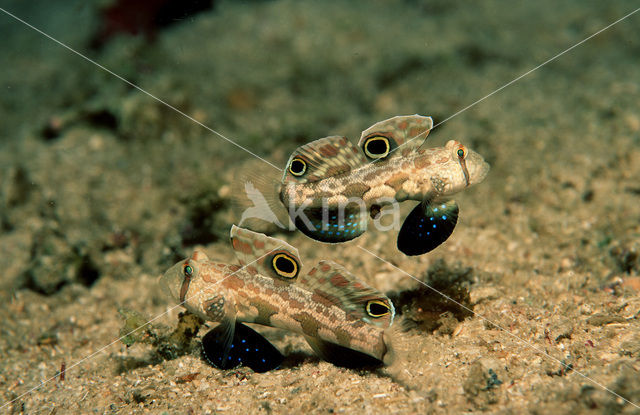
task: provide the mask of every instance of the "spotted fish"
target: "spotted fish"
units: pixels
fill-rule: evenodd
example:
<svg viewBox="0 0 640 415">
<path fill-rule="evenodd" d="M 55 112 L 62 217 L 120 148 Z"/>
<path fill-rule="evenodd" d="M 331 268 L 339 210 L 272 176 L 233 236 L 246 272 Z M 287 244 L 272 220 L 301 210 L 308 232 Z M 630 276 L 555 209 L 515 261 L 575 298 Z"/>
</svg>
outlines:
<svg viewBox="0 0 640 415">
<path fill-rule="evenodd" d="M 369 217 L 379 220 L 389 210 L 381 210 L 386 206 L 407 200 L 421 201 L 405 219 L 398 235 L 398 249 L 408 255 L 420 255 L 433 249 L 446 240 L 454 230 L 458 215 L 458 206 L 449 196 L 483 180 L 489 171 L 489 166 L 480 155 L 454 140 L 450 140 L 444 147 L 420 149 L 433 125 L 431 117 L 412 115 L 394 117 L 376 124 L 364 131 L 357 146 L 341 136 L 326 137 L 301 146 L 290 156 L 278 191 L 280 200 L 287 209 L 291 220 L 305 235 L 322 242 L 337 243 L 353 239 L 365 232 Z"/>
<path fill-rule="evenodd" d="M 200 250 L 196 250 L 191 257 L 176 264 L 164 274 L 161 280 L 172 296 L 191 312 L 206 320 L 219 323 L 213 334 L 203 339 L 208 360 L 218 367 L 230 367 L 231 362 L 242 363 L 252 361 L 260 371 L 268 370 L 279 357 L 268 350 L 269 361 L 262 362 L 265 353 L 243 346 L 242 340 L 252 336 L 249 343 L 265 350 L 267 341 L 258 338 L 241 326 L 244 334 L 237 336 L 238 324 L 253 323 L 289 330 L 303 335 L 317 354 L 324 359 L 340 366 L 378 365 L 390 362 L 392 354 L 386 330 L 390 328 L 395 314 L 393 304 L 386 296 L 362 282 L 337 263 L 323 260 L 306 272 L 296 249 L 283 241 L 234 226 L 231 231 L 231 240 L 238 264 L 226 264 L 211 260 Z"/>
</svg>

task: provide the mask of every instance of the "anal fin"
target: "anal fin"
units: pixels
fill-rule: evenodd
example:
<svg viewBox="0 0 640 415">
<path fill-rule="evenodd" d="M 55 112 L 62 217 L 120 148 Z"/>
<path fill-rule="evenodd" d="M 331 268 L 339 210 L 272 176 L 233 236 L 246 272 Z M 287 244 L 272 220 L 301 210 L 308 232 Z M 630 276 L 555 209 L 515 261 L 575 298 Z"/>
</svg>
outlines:
<svg viewBox="0 0 640 415">
<path fill-rule="evenodd" d="M 421 255 L 434 249 L 448 239 L 456 226 L 459 210 L 458 206 L 454 200 L 436 203 L 422 202 L 415 207 L 406 218 L 399 232 L 397 242 L 397 246 L 400 251 L 409 256 Z"/>
<path fill-rule="evenodd" d="M 367 212 L 363 212 L 358 205 L 349 205 L 345 207 L 309 207 L 302 210 L 302 214 L 292 218 L 296 227 L 305 235 L 317 241 L 331 243 L 339 243 L 351 240 L 361 235 L 366 231 L 368 218 Z"/>
<path fill-rule="evenodd" d="M 316 337 L 305 336 L 305 338 L 316 354 L 323 359 L 337 366 L 348 368 L 378 367 L 383 365 L 383 362 L 367 354 L 333 343 L 325 341 Z"/>
</svg>

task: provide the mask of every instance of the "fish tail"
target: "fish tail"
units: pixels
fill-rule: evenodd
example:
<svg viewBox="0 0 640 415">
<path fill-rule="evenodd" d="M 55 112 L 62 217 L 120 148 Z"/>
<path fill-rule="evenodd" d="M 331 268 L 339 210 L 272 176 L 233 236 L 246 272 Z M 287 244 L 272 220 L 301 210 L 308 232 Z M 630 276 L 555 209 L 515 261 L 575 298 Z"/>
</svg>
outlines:
<svg viewBox="0 0 640 415">
<path fill-rule="evenodd" d="M 382 357 L 383 364 L 387 367 L 392 367 L 398 362 L 395 345 L 394 347 L 395 340 L 400 333 L 399 324 L 393 324 L 383 331 L 383 341 L 386 348 L 386 352 Z"/>
<path fill-rule="evenodd" d="M 280 182 L 279 178 L 265 171 L 250 168 L 234 181 L 232 188 L 232 202 L 236 217 L 236 223 L 240 226 L 265 233 L 272 233 L 288 229 L 295 229 L 291 223 L 287 213 L 279 199 Z"/>
<path fill-rule="evenodd" d="M 401 324 L 396 323 L 385 330 L 383 334 L 383 338 L 387 351 L 383 357 L 384 371 L 393 381 L 408 390 L 420 391 L 420 385 L 416 385 L 415 381 L 400 357 L 397 345 L 402 334 Z"/>
</svg>

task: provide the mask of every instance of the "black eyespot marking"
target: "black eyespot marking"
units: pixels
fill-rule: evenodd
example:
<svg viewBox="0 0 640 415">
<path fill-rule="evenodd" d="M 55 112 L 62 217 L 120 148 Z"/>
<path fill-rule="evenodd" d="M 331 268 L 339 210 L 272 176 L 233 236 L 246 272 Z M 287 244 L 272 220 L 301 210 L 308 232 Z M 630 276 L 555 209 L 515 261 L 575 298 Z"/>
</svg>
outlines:
<svg viewBox="0 0 640 415">
<path fill-rule="evenodd" d="M 369 316 L 376 318 L 382 317 L 390 314 L 390 309 L 388 305 L 384 302 L 380 300 L 369 300 L 366 305 L 366 311 Z"/>
<path fill-rule="evenodd" d="M 466 151 L 464 147 L 460 147 L 457 151 L 457 155 L 459 158 L 460 159 L 464 159 L 466 156 Z"/>
<path fill-rule="evenodd" d="M 292 279 L 297 277 L 299 270 L 298 262 L 294 258 L 289 255 L 285 253 L 279 253 L 274 256 L 272 260 L 272 266 L 274 270 L 279 276 Z"/>
<path fill-rule="evenodd" d="M 302 176 L 305 173 L 307 168 L 307 164 L 302 158 L 296 157 L 291 162 L 289 166 L 289 172 L 295 176 L 300 177 L 298 176 Z"/>
<path fill-rule="evenodd" d="M 367 139 L 364 143 L 363 148 L 365 153 L 369 158 L 376 159 L 384 158 L 389 154 L 390 150 L 390 146 L 389 139 L 383 136 L 374 136 Z"/>
</svg>

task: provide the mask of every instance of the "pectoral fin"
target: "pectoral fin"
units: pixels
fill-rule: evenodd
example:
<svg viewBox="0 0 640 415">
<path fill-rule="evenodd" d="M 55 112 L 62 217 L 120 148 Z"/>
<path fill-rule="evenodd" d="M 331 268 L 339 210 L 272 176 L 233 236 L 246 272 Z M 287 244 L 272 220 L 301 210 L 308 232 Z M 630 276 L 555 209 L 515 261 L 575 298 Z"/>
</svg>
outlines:
<svg viewBox="0 0 640 415">
<path fill-rule="evenodd" d="M 433 203 L 423 202 L 417 205 L 410 213 L 405 220 L 398 235 L 397 246 L 400 251 L 409 256 L 421 255 L 434 249 L 448 239 L 452 233 L 456 225 L 459 211 L 458 206 L 455 201 L 451 200 L 446 202 Z"/>
</svg>

